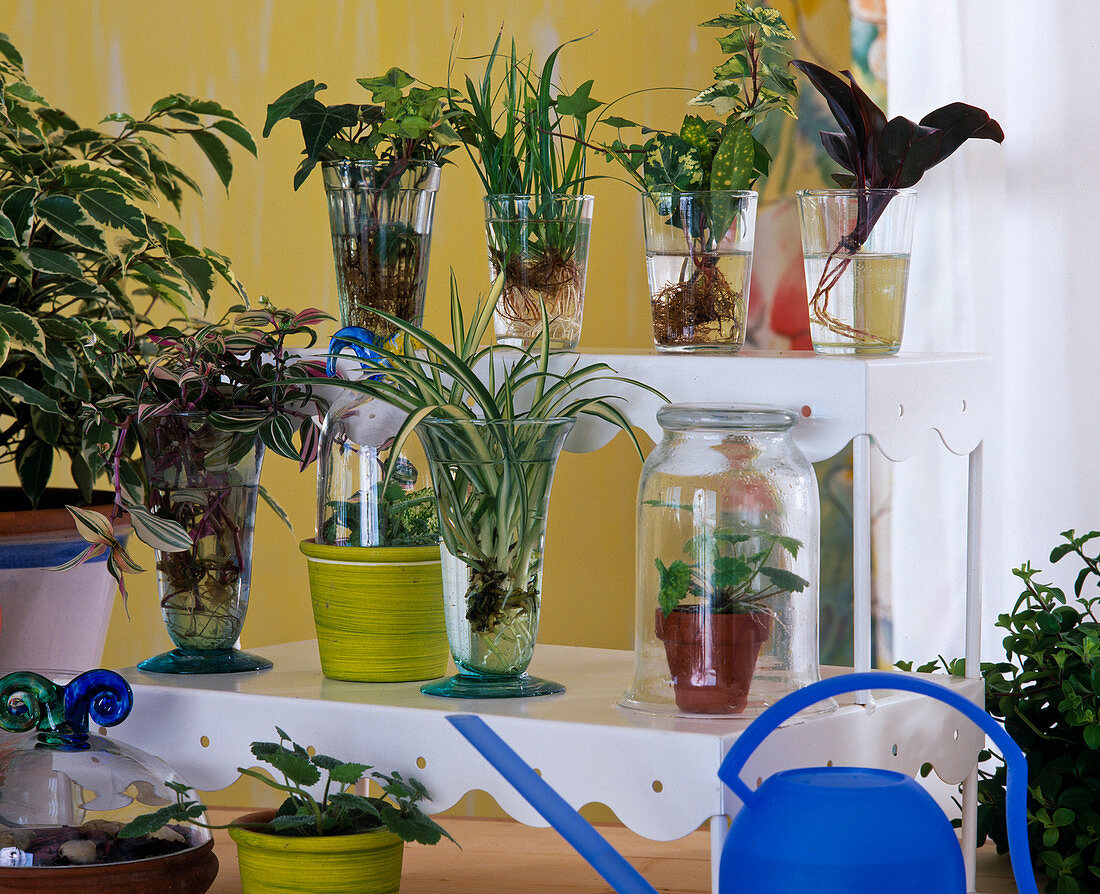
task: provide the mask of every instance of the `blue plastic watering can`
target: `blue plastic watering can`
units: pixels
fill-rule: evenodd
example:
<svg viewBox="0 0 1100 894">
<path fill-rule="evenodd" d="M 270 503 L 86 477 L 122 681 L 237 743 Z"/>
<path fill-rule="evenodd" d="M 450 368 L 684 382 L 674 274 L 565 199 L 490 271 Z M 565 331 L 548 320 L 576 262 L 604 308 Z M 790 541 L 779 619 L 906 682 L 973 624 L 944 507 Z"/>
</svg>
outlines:
<svg viewBox="0 0 1100 894">
<path fill-rule="evenodd" d="M 951 824 L 930 795 L 911 777 L 892 771 L 837 766 L 787 770 L 771 776 L 753 791 L 739 777 L 746 761 L 761 742 L 784 721 L 819 700 L 868 688 L 902 690 L 927 695 L 956 709 L 983 729 L 1006 759 L 1007 771 L 1007 820 L 1012 866 L 1020 894 L 1038 894 L 1029 854 L 1026 823 L 1027 766 L 1022 751 L 998 723 L 970 701 L 937 683 L 892 673 L 870 672 L 830 678 L 788 695 L 757 717 L 733 744 L 717 775 L 744 803 L 729 828 L 719 867 L 719 894 L 768 891 L 772 894 L 966 894 L 963 856 Z M 658 894 L 620 854 L 476 715 L 449 715 L 448 720 L 620 894 Z"/>
</svg>

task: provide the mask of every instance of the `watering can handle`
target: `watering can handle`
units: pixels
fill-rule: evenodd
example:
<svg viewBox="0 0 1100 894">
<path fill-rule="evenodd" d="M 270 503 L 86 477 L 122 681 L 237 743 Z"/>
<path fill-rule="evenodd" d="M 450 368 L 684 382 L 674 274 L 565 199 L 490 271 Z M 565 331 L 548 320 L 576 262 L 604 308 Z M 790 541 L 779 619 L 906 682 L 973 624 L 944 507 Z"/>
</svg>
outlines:
<svg viewBox="0 0 1100 894">
<path fill-rule="evenodd" d="M 370 347 L 377 343 L 377 339 L 371 331 L 361 327 L 350 326 L 339 329 L 330 340 L 326 370 L 326 375 L 331 378 L 335 375 L 338 356 L 345 347 L 350 348 L 361 361 L 369 362 L 382 360 L 384 356 Z M 361 364 L 364 368 L 366 363 Z"/>
<path fill-rule="evenodd" d="M 767 736 L 796 713 L 826 698 L 866 689 L 902 690 L 929 696 L 954 708 L 971 720 L 991 738 L 1005 759 L 1007 771 L 1006 816 L 1012 866 L 1020 894 L 1037 894 L 1028 847 L 1026 820 L 1027 774 L 1026 757 L 1010 735 L 990 715 L 967 699 L 940 684 L 896 673 L 880 672 L 864 672 L 832 677 L 791 693 L 759 715 L 734 743 L 718 771 L 719 778 L 750 808 L 758 794 L 739 778 L 746 761 Z"/>
</svg>

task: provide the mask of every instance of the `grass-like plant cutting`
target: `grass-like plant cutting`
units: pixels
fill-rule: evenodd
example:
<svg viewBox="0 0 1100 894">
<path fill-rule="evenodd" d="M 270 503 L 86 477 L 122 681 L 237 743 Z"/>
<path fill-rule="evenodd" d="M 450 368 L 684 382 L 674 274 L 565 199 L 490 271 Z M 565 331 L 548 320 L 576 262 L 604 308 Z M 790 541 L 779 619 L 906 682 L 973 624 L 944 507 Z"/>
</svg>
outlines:
<svg viewBox="0 0 1100 894">
<path fill-rule="evenodd" d="M 238 768 L 239 772 L 285 794 L 286 798 L 268 823 L 249 825 L 256 831 L 288 836 L 327 836 L 359 833 L 384 828 L 398 835 L 402 840 L 431 845 L 451 836 L 416 805 L 430 796 L 422 784 L 395 771 L 385 775 L 362 763 L 346 762 L 321 754 L 310 755 L 306 749 L 292 741 L 286 733 L 276 726 L 279 742 L 253 742 L 250 749 L 254 757 L 271 766 L 282 781 L 248 768 Z M 137 837 L 150 834 L 170 823 L 190 823 L 210 829 L 227 828 L 231 826 L 209 824 L 199 819 L 208 808 L 190 797 L 192 789 L 168 780 L 167 785 L 176 792 L 177 802 L 136 818 L 120 829 L 119 837 Z M 382 790 L 382 797 L 365 796 L 351 790 L 365 778 L 376 782 Z M 316 797 L 308 790 L 323 781 L 322 796 Z"/>
<path fill-rule="evenodd" d="M 525 462 L 527 421 L 552 421 L 587 415 L 603 419 L 627 433 L 641 457 L 641 447 L 613 397 L 592 392 L 599 382 L 614 382 L 654 390 L 618 375 L 604 363 L 581 365 L 576 358 L 561 372 L 552 365 L 549 326 L 542 326 L 536 343 L 523 350 L 481 345 L 505 281 L 499 276 L 487 295 L 479 299 L 467 328 L 456 283 L 451 277 L 451 320 L 453 348 L 423 328 L 392 318 L 406 337 L 401 351 L 371 346 L 377 358 L 363 361 L 364 377 L 339 384 L 391 404 L 407 413 L 389 454 L 395 458 L 418 424 L 427 419 L 452 420 L 446 433 L 454 460 L 443 475 L 439 463 L 433 465 L 433 482 L 439 502 L 442 539 L 448 550 L 471 568 L 466 617 L 477 632 L 493 631 L 503 620 L 507 611 L 529 608 L 541 564 L 542 511 L 550 474 L 545 464 Z M 542 320 L 547 323 L 548 308 L 542 306 Z M 392 461 L 386 471 L 387 480 L 394 470 Z"/>
<path fill-rule="evenodd" d="M 857 219 L 850 233 L 843 237 L 827 257 L 809 302 L 812 321 L 857 344 L 876 344 L 881 340 L 874 333 L 847 323 L 829 311 L 830 294 L 844 276 L 896 192 L 915 185 L 927 170 L 946 159 L 968 139 L 986 139 L 1003 143 L 1004 131 L 984 110 L 961 102 L 950 103 L 925 115 L 918 124 L 900 115 L 889 120 L 848 71 L 842 72 L 847 81 L 811 62 L 796 59 L 791 64 L 803 73 L 825 100 L 841 131 L 820 133 L 825 152 L 845 171 L 832 177 L 843 188 L 857 190 Z"/>
<path fill-rule="evenodd" d="M 999 615 L 996 626 L 1004 630 L 1004 661 L 982 662 L 986 709 L 1002 723 L 1027 757 L 1028 777 L 1027 817 L 1030 848 L 1036 864 L 1047 876 L 1046 894 L 1078 894 L 1100 890 L 1100 623 L 1100 554 L 1097 550 L 1100 530 L 1078 535 L 1073 529 L 1061 533 L 1063 540 L 1048 555 L 1053 564 L 1071 558 L 1078 566 L 1072 599 L 1062 588 L 1040 581 L 1041 571 L 1027 562 L 1012 571 L 1024 587 L 1011 611 Z M 1000 754 L 984 750 L 980 755 L 978 791 L 978 844 L 990 837 L 1001 854 L 1009 850 L 1005 817 L 1006 769 Z M 922 673 L 941 669 L 960 677 L 966 672 L 963 659 L 942 659 L 915 668 Z M 913 670 L 912 662 L 897 662 L 902 670 Z"/>
<path fill-rule="evenodd" d="M 467 76 L 463 90 L 450 98 L 454 126 L 473 161 L 486 192 L 488 252 L 495 277 L 507 280 L 497 308 L 505 334 L 526 344 L 534 339 L 542 322 L 541 308 L 544 303 L 556 342 L 575 345 L 579 334 L 586 261 L 588 221 L 575 198 L 582 195 L 586 178 L 587 138 L 590 116 L 602 105 L 590 96 L 593 80 L 585 81 L 570 94 L 558 91 L 554 82 L 555 62 L 566 43 L 552 51 L 539 69 L 530 54 L 520 55 L 513 40 L 509 52 L 503 52 L 499 34 L 489 54 L 484 57 L 484 69 L 478 82 Z"/>
<path fill-rule="evenodd" d="M 689 101 L 689 106 L 709 107 L 716 117 L 688 113 L 676 133 L 645 126 L 643 133 L 652 134 L 643 142 L 624 143 L 623 131 L 641 126 L 617 115 L 602 117 L 601 123 L 617 128 L 616 140 L 601 148 L 607 158 L 619 164 L 652 205 L 657 217 L 683 234 L 674 253 L 648 251 L 655 342 L 663 346 L 712 343 L 744 343 L 751 255 L 722 248 L 732 227 L 745 228 L 743 202 L 727 192 L 748 190 L 770 170 L 771 154 L 757 136 L 761 124 L 775 110 L 794 117 L 795 79 L 786 71 L 786 44 L 795 37 L 777 10 L 738 1 L 732 12 L 702 23 L 700 27 L 720 29 L 724 33 L 716 39 L 726 58 L 713 69 L 715 81 Z"/>
</svg>

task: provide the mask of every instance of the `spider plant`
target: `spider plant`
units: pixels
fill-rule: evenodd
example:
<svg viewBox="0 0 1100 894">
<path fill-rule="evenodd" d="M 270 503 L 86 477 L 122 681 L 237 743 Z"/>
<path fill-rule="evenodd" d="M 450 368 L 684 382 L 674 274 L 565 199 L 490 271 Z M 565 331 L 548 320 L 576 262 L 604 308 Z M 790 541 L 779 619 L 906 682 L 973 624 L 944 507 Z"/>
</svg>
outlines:
<svg viewBox="0 0 1100 894">
<path fill-rule="evenodd" d="M 654 391 L 646 385 L 619 376 L 605 363 L 581 365 L 573 354 L 562 370 L 554 361 L 545 302 L 541 306 L 542 325 L 537 342 L 522 351 L 480 345 L 505 282 L 501 276 L 477 305 L 468 329 L 453 275 L 451 283 L 451 320 L 453 348 L 420 327 L 393 318 L 406 337 L 400 349 L 372 347 L 378 356 L 365 362 L 363 379 L 338 383 L 391 404 L 407 413 L 389 456 L 397 458 L 405 441 L 422 422 L 439 430 L 425 438 L 425 448 L 444 447 L 449 457 L 447 463 L 433 462 L 432 471 L 439 507 L 442 539 L 450 552 L 470 568 L 465 615 L 476 633 L 490 632 L 518 615 L 533 614 L 540 575 L 545 502 L 553 467 L 531 452 L 545 449 L 547 437 L 538 423 L 567 425 L 581 415 L 599 417 L 627 433 L 641 457 L 641 448 L 613 396 L 592 393 L 596 382 L 624 383 Z"/>
<path fill-rule="evenodd" d="M 509 53 L 502 52 L 499 33 L 478 81 L 465 77 L 465 90 L 452 96 L 453 124 L 474 163 L 486 191 L 487 238 L 493 276 L 507 279 L 498 308 L 497 334 L 516 344 L 531 344 L 541 324 L 541 302 L 546 304 L 556 343 L 570 348 L 578 343 L 592 202 L 582 195 L 585 176 L 589 116 L 602 105 L 590 96 L 593 80 L 584 81 L 571 95 L 559 91 L 553 81 L 558 54 L 570 41 L 557 47 L 538 69 L 531 54 L 520 55 L 513 39 Z"/>
</svg>

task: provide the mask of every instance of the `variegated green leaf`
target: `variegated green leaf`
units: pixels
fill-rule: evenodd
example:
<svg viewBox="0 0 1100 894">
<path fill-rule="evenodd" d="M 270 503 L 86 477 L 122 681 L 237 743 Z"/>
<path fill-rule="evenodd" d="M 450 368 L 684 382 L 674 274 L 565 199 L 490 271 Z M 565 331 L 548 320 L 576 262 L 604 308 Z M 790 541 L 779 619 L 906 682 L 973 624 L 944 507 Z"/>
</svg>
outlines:
<svg viewBox="0 0 1100 894">
<path fill-rule="evenodd" d="M 46 344 L 44 332 L 38 321 L 30 315 L 11 306 L 0 304 L 0 326 L 7 330 L 12 339 L 29 350 L 41 359 L 46 360 Z"/>
<path fill-rule="evenodd" d="M 43 196 L 34 202 L 34 215 L 51 229 L 59 235 L 87 249 L 105 251 L 106 247 L 99 224 L 73 199 L 66 195 L 53 194 Z"/>
<path fill-rule="evenodd" d="M 112 523 L 100 513 L 84 508 L 72 506 L 65 507 L 73 517 L 77 530 L 81 537 L 90 543 L 101 543 L 112 548 L 119 542 L 114 536 Z"/>
<path fill-rule="evenodd" d="M 136 535 L 145 543 L 155 549 L 167 552 L 176 552 L 188 550 L 193 546 L 192 538 L 178 522 L 155 515 L 143 506 L 131 505 L 127 509 Z"/>
<path fill-rule="evenodd" d="M 62 415 L 63 411 L 57 401 L 30 385 L 18 379 L 2 375 L 0 379 L 0 393 L 9 398 L 14 398 L 16 402 L 26 403 L 31 406 L 37 407 L 49 413 Z"/>
</svg>

